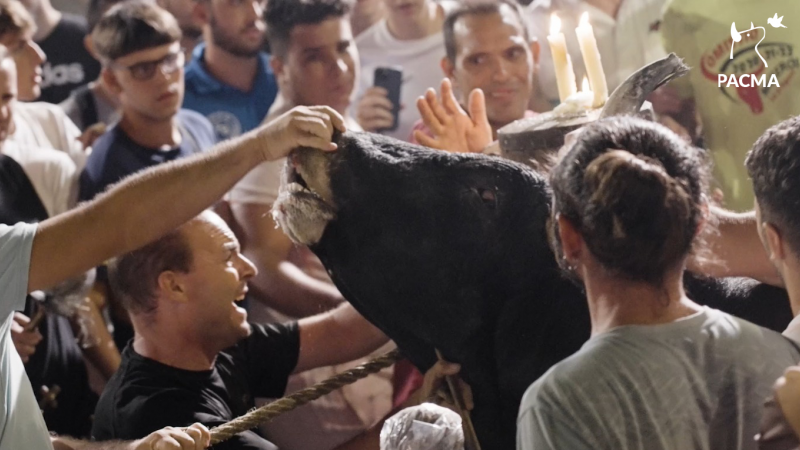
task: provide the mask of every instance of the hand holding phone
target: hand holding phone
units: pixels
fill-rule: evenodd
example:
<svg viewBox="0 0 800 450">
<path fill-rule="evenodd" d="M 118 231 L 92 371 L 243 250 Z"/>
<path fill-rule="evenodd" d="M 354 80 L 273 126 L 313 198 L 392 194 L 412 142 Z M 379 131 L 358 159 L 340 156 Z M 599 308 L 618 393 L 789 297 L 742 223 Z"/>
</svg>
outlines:
<svg viewBox="0 0 800 450">
<path fill-rule="evenodd" d="M 396 67 L 377 67 L 374 73 L 374 86 L 382 88 L 386 91 L 388 100 L 391 102 L 391 107 L 392 123 L 390 127 L 380 129 L 379 131 L 393 131 L 397 129 L 399 112 L 401 103 L 400 100 L 403 74 L 401 69 Z"/>
</svg>

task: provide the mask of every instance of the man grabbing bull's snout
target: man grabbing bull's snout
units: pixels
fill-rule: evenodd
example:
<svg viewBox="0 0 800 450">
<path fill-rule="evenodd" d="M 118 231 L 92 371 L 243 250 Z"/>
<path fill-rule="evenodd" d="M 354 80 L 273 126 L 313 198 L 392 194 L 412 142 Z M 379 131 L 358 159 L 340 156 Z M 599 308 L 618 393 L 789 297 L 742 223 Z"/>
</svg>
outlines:
<svg viewBox="0 0 800 450">
<path fill-rule="evenodd" d="M 283 157 L 293 148 L 299 145 L 325 150 L 336 149 L 330 140 L 334 129 L 345 130 L 341 116 L 329 107 L 295 108 L 275 121 L 218 146 L 210 152 L 148 170 L 128 178 L 94 200 L 68 212 L 36 224 L 18 224 L 12 227 L 0 225 L 0 313 L 4 317 L 0 331 L 0 400 L 0 449 L 48 450 L 53 449 L 112 450 L 169 450 L 202 448 L 208 441 L 208 431 L 199 425 L 187 430 L 163 429 L 134 442 L 86 442 L 50 437 L 36 402 L 21 359 L 14 350 L 9 331 L 14 311 L 23 307 L 27 292 L 47 288 L 96 266 L 115 255 L 131 251 L 158 238 L 196 215 L 219 199 L 239 179 L 259 163 Z M 192 195 L 186 196 L 187 189 L 191 189 Z"/>
</svg>

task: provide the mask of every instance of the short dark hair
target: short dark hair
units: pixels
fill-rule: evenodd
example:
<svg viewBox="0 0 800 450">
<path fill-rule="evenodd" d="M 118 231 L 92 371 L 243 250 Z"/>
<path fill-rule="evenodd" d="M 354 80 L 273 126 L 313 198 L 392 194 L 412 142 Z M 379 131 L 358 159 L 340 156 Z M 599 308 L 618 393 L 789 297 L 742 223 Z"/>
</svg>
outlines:
<svg viewBox="0 0 800 450">
<path fill-rule="evenodd" d="M 109 265 L 109 279 L 113 294 L 119 298 L 124 308 L 128 311 L 135 314 L 147 314 L 157 309 L 156 292 L 159 275 L 165 271 L 171 271 L 187 273 L 191 270 L 193 263 L 193 257 L 191 248 L 182 228 L 178 228 L 165 235 L 157 240 L 141 248 L 114 259 Z"/>
<path fill-rule="evenodd" d="M 572 147 L 550 174 L 554 197 L 553 212 L 570 221 L 579 231 L 594 257 L 614 275 L 659 286 L 665 274 L 690 253 L 702 218 L 708 179 L 708 162 L 700 150 L 690 146 L 674 133 L 659 124 L 632 117 L 612 117 L 589 125 L 581 131 Z M 560 242 L 554 242 L 557 255 L 561 255 Z M 558 234 L 554 229 L 550 236 L 557 241 Z M 553 219 L 550 226 L 558 226 Z"/>
<path fill-rule="evenodd" d="M 352 0 L 268 0 L 266 10 L 264 15 L 267 27 L 267 39 L 273 54 L 279 58 L 285 58 L 289 45 L 291 31 L 298 25 L 317 24 L 331 17 L 342 17 L 349 14 L 353 4 Z"/>
<path fill-rule="evenodd" d="M 525 16 L 517 2 L 513 0 L 481 0 L 477 1 L 467 1 L 462 3 L 455 9 L 448 13 L 443 24 L 444 43 L 447 57 L 451 63 L 455 64 L 457 50 L 457 46 L 454 29 L 457 21 L 466 16 L 495 14 L 500 12 L 501 7 L 505 5 L 511 8 L 516 14 L 522 28 L 524 37 L 527 43 L 530 41 L 529 32 Z"/>
<path fill-rule="evenodd" d="M 35 23 L 29 12 L 26 9 L 18 0 L 0 0 L 0 38 L 10 33 L 16 33 L 32 31 L 36 29 Z"/>
<path fill-rule="evenodd" d="M 91 33 L 99 22 L 103 15 L 114 6 L 126 0 L 90 0 L 87 10 L 86 15 L 89 33 Z"/>
<path fill-rule="evenodd" d="M 96 50 L 105 63 L 109 62 L 134 52 L 176 42 L 181 39 L 181 31 L 175 18 L 168 12 L 151 1 L 141 0 L 130 0 L 112 7 L 99 21 L 92 32 L 92 39 Z"/>
<path fill-rule="evenodd" d="M 760 208 L 762 219 L 773 224 L 779 228 L 795 254 L 800 255 L 800 116 L 796 116 L 771 127 L 756 141 L 745 162 L 749 175 L 752 179 L 755 196 Z"/>
</svg>

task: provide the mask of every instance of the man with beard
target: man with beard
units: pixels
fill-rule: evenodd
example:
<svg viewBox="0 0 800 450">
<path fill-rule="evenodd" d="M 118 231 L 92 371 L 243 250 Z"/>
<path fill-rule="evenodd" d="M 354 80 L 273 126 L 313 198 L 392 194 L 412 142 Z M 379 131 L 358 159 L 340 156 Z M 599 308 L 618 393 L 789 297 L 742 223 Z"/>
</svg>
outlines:
<svg viewBox="0 0 800 450">
<path fill-rule="evenodd" d="M 267 114 L 277 94 L 278 88 L 274 74 L 269 64 L 269 55 L 261 51 L 265 38 L 265 22 L 263 18 L 266 0 L 244 0 L 240 2 L 231 2 L 227 0 L 198 0 L 194 10 L 195 16 L 203 25 L 203 43 L 195 48 L 192 60 L 186 70 L 184 107 L 199 112 L 208 118 L 213 125 L 218 139 L 222 140 L 237 136 L 258 126 Z"/>
</svg>

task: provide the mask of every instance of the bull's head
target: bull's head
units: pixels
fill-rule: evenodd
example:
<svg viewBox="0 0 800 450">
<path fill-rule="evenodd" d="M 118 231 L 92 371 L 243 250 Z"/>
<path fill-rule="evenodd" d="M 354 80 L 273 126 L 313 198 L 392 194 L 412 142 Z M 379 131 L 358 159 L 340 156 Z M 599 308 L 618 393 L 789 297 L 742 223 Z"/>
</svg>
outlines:
<svg viewBox="0 0 800 450">
<path fill-rule="evenodd" d="M 763 112 L 764 107 L 758 85 L 752 84 L 746 87 L 741 85 L 736 88 L 738 98 L 748 105 L 752 113 L 757 115 Z M 712 72 L 703 64 L 701 64 L 701 69 L 704 76 L 708 79 L 718 84 L 718 74 Z M 765 68 L 764 66 L 760 66 L 760 68 L 751 75 L 759 76 L 764 72 Z"/>
</svg>

